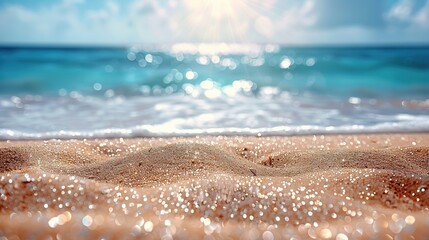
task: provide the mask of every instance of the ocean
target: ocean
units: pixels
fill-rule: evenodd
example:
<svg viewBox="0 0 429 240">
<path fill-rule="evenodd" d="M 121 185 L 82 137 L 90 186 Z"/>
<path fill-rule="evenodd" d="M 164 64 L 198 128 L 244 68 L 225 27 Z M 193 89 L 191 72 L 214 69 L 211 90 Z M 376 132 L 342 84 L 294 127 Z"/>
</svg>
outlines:
<svg viewBox="0 0 429 240">
<path fill-rule="evenodd" d="M 272 44 L 260 45 L 217 44 L 176 44 L 167 46 L 142 46 L 106 48 L 78 47 L 0 47 L 0 139 L 40 139 L 63 138 L 130 137 L 217 135 L 250 135 L 255 136 L 345 133 L 398 132 L 429 132 L 429 47 L 291 47 Z"/>
</svg>

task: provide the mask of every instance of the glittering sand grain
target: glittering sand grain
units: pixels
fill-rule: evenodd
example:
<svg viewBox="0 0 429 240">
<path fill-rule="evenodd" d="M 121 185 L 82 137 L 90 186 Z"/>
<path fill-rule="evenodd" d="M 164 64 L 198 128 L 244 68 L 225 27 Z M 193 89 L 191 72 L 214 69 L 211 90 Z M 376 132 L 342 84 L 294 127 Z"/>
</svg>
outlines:
<svg viewBox="0 0 429 240">
<path fill-rule="evenodd" d="M 291 137 L 210 137 L 139 139 L 60 140 L 26 142 L 0 142 L 0 238 L 43 239 L 50 237 L 61 239 L 131 239 L 135 238 L 154 239 L 190 238 L 197 239 L 225 238 L 240 239 L 365 239 L 372 237 L 379 239 L 423 239 L 429 235 L 429 134 L 363 134 L 359 135 L 326 135 Z"/>
</svg>

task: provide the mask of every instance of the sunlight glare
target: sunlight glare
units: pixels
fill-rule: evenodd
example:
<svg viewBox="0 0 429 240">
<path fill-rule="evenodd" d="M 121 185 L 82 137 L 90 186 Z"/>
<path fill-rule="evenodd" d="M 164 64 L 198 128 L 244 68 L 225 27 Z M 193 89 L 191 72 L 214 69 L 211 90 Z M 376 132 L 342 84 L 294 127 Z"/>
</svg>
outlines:
<svg viewBox="0 0 429 240">
<path fill-rule="evenodd" d="M 201 42 L 241 42 L 239 43 L 245 42 L 245 34 L 250 28 L 249 23 L 251 24 L 260 14 L 250 6 L 247 0 L 185 0 L 186 14 L 185 18 L 186 22 L 190 27 L 186 32 L 191 36 L 197 37 L 203 41 Z"/>
</svg>

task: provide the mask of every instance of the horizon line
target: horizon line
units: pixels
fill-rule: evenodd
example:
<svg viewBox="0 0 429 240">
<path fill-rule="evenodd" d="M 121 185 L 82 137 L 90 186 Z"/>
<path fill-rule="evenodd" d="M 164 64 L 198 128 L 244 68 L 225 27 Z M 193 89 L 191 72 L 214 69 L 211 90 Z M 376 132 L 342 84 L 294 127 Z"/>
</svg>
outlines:
<svg viewBox="0 0 429 240">
<path fill-rule="evenodd" d="M 146 46 L 151 47 L 169 47 L 178 44 L 201 45 L 201 44 L 214 45 L 224 44 L 229 45 L 256 45 L 258 46 L 275 45 L 279 47 L 294 48 L 416 48 L 429 47 L 429 43 L 423 42 L 388 43 L 324 43 L 312 44 L 306 43 L 302 44 L 290 43 L 242 43 L 220 42 L 214 42 L 210 43 L 206 42 L 179 42 L 175 43 L 143 43 L 115 44 L 77 43 L 0 43 L 0 48 L 31 48 L 50 49 L 61 48 L 65 49 L 94 48 L 121 48 L 142 47 Z"/>
</svg>

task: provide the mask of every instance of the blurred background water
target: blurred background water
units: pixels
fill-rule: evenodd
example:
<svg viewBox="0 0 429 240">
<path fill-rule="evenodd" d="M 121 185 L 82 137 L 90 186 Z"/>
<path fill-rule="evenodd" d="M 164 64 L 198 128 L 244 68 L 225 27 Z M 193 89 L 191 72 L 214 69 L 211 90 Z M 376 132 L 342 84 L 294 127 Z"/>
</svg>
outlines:
<svg viewBox="0 0 429 240">
<path fill-rule="evenodd" d="M 136 46 L 128 48 L 54 47 L 0 47 L 0 139 L 91 137 L 167 136 L 204 134 L 279 135 L 325 133 L 429 131 L 429 47 L 285 47 L 280 45 L 232 44 L 175 44 L 162 46 Z"/>
</svg>

